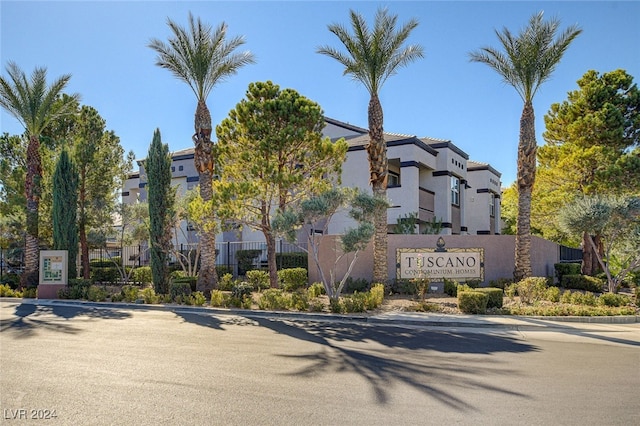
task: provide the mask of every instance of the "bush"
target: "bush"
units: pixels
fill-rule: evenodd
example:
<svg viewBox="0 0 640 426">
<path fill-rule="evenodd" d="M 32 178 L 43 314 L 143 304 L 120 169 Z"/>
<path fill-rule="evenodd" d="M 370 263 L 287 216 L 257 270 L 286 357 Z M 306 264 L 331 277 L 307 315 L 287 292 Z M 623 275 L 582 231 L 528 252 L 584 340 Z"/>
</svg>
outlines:
<svg viewBox="0 0 640 426">
<path fill-rule="evenodd" d="M 448 295 L 452 297 L 457 297 L 457 290 L 458 284 L 456 281 L 445 278 L 444 281 L 444 292 Z"/>
<path fill-rule="evenodd" d="M 294 291 L 298 289 L 303 288 L 307 285 L 308 281 L 307 274 L 307 270 L 304 268 L 290 268 L 288 269 L 283 269 L 278 271 L 278 275 L 279 281 L 283 290 L 288 291 Z"/>
<path fill-rule="evenodd" d="M 570 304 L 572 299 L 572 292 L 569 290 L 565 290 L 562 294 L 560 298 L 560 302 L 564 304 Z"/>
<path fill-rule="evenodd" d="M 0 284 L 4 284 L 9 286 L 12 289 L 17 289 L 20 283 L 20 277 L 18 274 L 14 273 L 8 273 L 4 275 L 0 281 Z"/>
<path fill-rule="evenodd" d="M 170 284 L 169 293 L 173 301 L 179 302 L 178 297 L 182 300 L 185 296 L 189 296 L 191 293 L 191 285 L 187 282 L 175 282 L 175 281 Z"/>
<path fill-rule="evenodd" d="M 458 299 L 458 306 L 460 310 L 464 313 L 471 314 L 482 314 L 486 313 L 486 311 L 488 300 L 488 295 L 484 293 L 476 291 L 463 291 L 458 293 L 457 297 Z"/>
<path fill-rule="evenodd" d="M 564 275 L 561 282 L 561 286 L 567 289 L 575 289 L 601 293 L 603 289 L 604 282 L 598 278 L 585 275 L 577 274 L 571 274 L 567 275 Z"/>
<path fill-rule="evenodd" d="M 545 300 L 552 302 L 559 302 L 560 300 L 560 289 L 557 287 L 549 287 L 546 291 L 544 296 Z"/>
<path fill-rule="evenodd" d="M 367 292 L 366 307 L 367 310 L 375 309 L 380 306 L 381 306 L 384 300 L 385 290 L 384 284 L 379 283 L 373 285 L 369 292 Z"/>
<path fill-rule="evenodd" d="M 135 268 L 132 272 L 131 276 L 133 281 L 137 283 L 146 284 L 150 284 L 152 281 L 152 274 L 150 266 L 143 266 L 141 267 Z"/>
<path fill-rule="evenodd" d="M 97 302 L 105 301 L 107 297 L 107 291 L 103 288 L 95 285 L 91 285 L 87 290 L 86 299 L 90 301 Z"/>
<path fill-rule="evenodd" d="M 310 298 L 315 298 L 326 293 L 326 291 L 323 284 L 318 282 L 316 282 L 311 285 L 308 289 L 308 294 Z"/>
<path fill-rule="evenodd" d="M 525 304 L 530 304 L 544 299 L 547 288 L 547 279 L 543 277 L 530 277 L 522 280 L 515 284 L 516 292 L 519 297 L 521 302 Z"/>
<path fill-rule="evenodd" d="M 0 297 L 16 297 L 16 291 L 15 291 L 7 284 L 3 284 L 1 285 L 0 286 Z"/>
<path fill-rule="evenodd" d="M 307 253 L 303 252 L 292 252 L 290 253 L 276 253 L 276 262 L 277 266 L 281 269 L 300 268 L 308 268 L 308 257 Z"/>
<path fill-rule="evenodd" d="M 197 276 L 189 276 L 185 273 L 178 276 L 176 276 L 170 281 L 173 283 L 181 284 L 185 284 L 189 286 L 189 287 L 192 293 L 196 290 L 197 278 Z"/>
<path fill-rule="evenodd" d="M 112 258 L 105 258 L 91 259 L 89 263 L 90 268 L 106 268 L 113 267 L 116 265 L 120 265 L 121 263 L 121 257 L 114 257 Z"/>
<path fill-rule="evenodd" d="M 229 303 L 229 295 L 219 290 L 213 290 L 211 293 L 210 301 L 210 305 L 213 307 L 224 307 L 228 305 Z"/>
<path fill-rule="evenodd" d="M 596 306 L 597 304 L 597 299 L 593 293 L 589 292 L 584 293 L 578 292 L 573 292 L 571 295 L 571 304 L 577 305 Z"/>
<path fill-rule="evenodd" d="M 396 279 L 393 283 L 390 289 L 391 293 L 397 294 L 416 295 L 417 293 L 417 284 L 411 280 L 401 279 Z"/>
<path fill-rule="evenodd" d="M 331 312 L 334 313 L 342 313 L 344 310 L 343 303 L 338 299 L 330 299 L 329 302 L 329 307 Z"/>
<path fill-rule="evenodd" d="M 143 299 L 145 304 L 154 304 L 159 302 L 159 297 L 155 292 L 154 288 L 148 287 L 139 292 L 139 296 Z"/>
<path fill-rule="evenodd" d="M 233 286 L 236 284 L 232 274 L 228 273 L 225 273 L 221 278 L 218 283 L 219 289 L 225 291 L 231 291 Z"/>
<path fill-rule="evenodd" d="M 324 310 L 324 304 L 321 300 L 315 299 L 314 299 L 309 302 L 309 311 L 314 312 L 323 312 Z"/>
<path fill-rule="evenodd" d="M 604 293 L 598 299 L 598 304 L 605 306 L 618 307 L 627 305 L 631 303 L 631 301 L 628 296 L 620 294 Z"/>
<path fill-rule="evenodd" d="M 345 283 L 344 289 L 346 293 L 362 292 L 366 291 L 369 287 L 369 283 L 366 279 L 362 278 L 356 278 L 348 277 Z"/>
<path fill-rule="evenodd" d="M 230 266 L 224 265 L 216 265 L 215 269 L 216 269 L 217 276 L 220 277 L 228 273 L 232 273 L 232 269 Z"/>
<path fill-rule="evenodd" d="M 498 288 L 485 287 L 483 288 L 478 288 L 474 290 L 480 292 L 484 293 L 488 296 L 487 303 L 487 309 L 494 308 L 498 308 L 498 309 L 503 307 L 503 297 L 504 295 L 503 290 Z"/>
<path fill-rule="evenodd" d="M 85 299 L 92 300 L 88 298 L 89 289 L 92 285 L 91 280 L 77 279 L 70 279 L 68 286 L 58 292 L 58 297 L 62 299 Z M 94 289 L 94 294 L 91 296 L 98 297 Z M 105 299 L 106 297 L 106 291 L 105 293 Z"/>
<path fill-rule="evenodd" d="M 91 280 L 95 283 L 95 282 L 104 283 L 117 283 L 120 279 L 120 273 L 117 267 L 111 266 L 113 267 L 97 267 L 91 268 L 90 273 Z"/>
<path fill-rule="evenodd" d="M 126 285 L 122 287 L 121 293 L 124 298 L 125 301 L 130 303 L 134 303 L 138 299 L 139 293 L 139 288 L 136 286 L 130 285 Z"/>
<path fill-rule="evenodd" d="M 287 310 L 290 304 L 290 301 L 286 294 L 282 290 L 278 289 L 267 289 L 262 293 L 260 298 L 258 302 L 259 309 L 266 310 Z"/>
<path fill-rule="evenodd" d="M 270 288 L 270 282 L 269 275 L 268 271 L 262 270 L 252 270 L 246 272 L 246 276 L 247 282 L 253 286 L 253 288 L 258 290 Z"/>
<path fill-rule="evenodd" d="M 254 288 L 252 285 L 246 282 L 236 283 L 232 288 L 231 294 L 232 298 L 234 298 L 242 300 L 246 299 L 250 299 Z"/>
<path fill-rule="evenodd" d="M 464 282 L 467 286 L 473 289 L 479 288 L 481 283 L 481 281 L 479 280 L 468 280 Z"/>
<path fill-rule="evenodd" d="M 343 312 L 350 313 L 355 313 L 366 312 L 367 302 L 367 294 L 355 292 L 351 295 L 344 297 L 342 301 Z"/>
<path fill-rule="evenodd" d="M 305 311 L 309 309 L 309 299 L 307 293 L 299 291 L 300 292 L 295 292 L 290 295 L 290 301 L 289 308 L 299 311 Z"/>
<path fill-rule="evenodd" d="M 193 300 L 193 304 L 196 306 L 203 306 L 206 302 L 206 298 L 202 292 L 201 291 L 197 291 L 193 293 L 192 293 L 191 297 Z"/>
<path fill-rule="evenodd" d="M 559 283 L 561 283 L 564 276 L 567 275 L 579 275 L 581 272 L 581 263 L 555 263 L 554 266 L 555 274 L 557 278 Z"/>
<path fill-rule="evenodd" d="M 236 257 L 238 265 L 238 271 L 239 275 L 245 275 L 247 271 L 255 269 L 254 262 L 262 253 L 262 250 L 256 249 L 252 250 L 250 249 L 248 250 L 238 250 L 236 253 Z"/>
<path fill-rule="evenodd" d="M 513 279 L 509 278 L 500 278 L 496 280 L 490 280 L 489 285 L 489 287 L 498 288 L 505 290 L 509 285 L 513 284 Z"/>
</svg>

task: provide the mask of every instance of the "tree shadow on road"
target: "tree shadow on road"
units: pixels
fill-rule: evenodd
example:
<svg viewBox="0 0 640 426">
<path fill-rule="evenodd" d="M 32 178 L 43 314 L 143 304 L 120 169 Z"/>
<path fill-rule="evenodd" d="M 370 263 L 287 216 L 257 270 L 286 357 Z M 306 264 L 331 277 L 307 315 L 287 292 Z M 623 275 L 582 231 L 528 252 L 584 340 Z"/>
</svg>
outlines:
<svg viewBox="0 0 640 426">
<path fill-rule="evenodd" d="M 73 325 L 69 320 L 78 317 L 84 317 L 90 320 L 109 319 L 124 319 L 128 318 L 132 315 L 126 312 L 112 309 L 102 309 L 90 307 L 74 306 L 61 306 L 57 305 L 49 306 L 44 306 L 31 303 L 21 303 L 14 307 L 13 318 L 8 320 L 3 320 L 0 324 L 0 332 L 9 333 L 18 338 L 27 338 L 34 337 L 38 331 L 45 330 L 58 332 L 68 334 L 78 334 L 82 329 Z M 3 309 L 10 309 L 12 306 L 3 306 Z"/>
</svg>

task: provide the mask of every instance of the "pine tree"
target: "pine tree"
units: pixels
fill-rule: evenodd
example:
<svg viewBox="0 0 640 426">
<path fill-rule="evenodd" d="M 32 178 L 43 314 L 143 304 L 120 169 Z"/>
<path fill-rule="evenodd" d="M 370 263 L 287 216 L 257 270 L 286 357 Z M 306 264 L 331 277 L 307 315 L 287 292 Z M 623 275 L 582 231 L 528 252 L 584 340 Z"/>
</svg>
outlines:
<svg viewBox="0 0 640 426">
<path fill-rule="evenodd" d="M 171 246 L 171 222 L 173 215 L 174 193 L 171 187 L 171 158 L 167 144 L 162 144 L 160 130 L 156 129 L 144 166 L 146 170 L 147 178 L 148 201 L 149 209 L 151 253 L 151 268 L 155 292 L 166 295 L 169 291 L 169 278 L 168 263 Z"/>
<path fill-rule="evenodd" d="M 67 250 L 69 263 L 68 268 L 68 277 L 73 278 L 77 278 L 77 272 L 76 263 L 78 251 L 78 230 L 77 215 L 78 193 L 78 172 L 67 151 L 63 150 L 57 163 L 53 180 L 53 209 L 52 213 L 53 233 L 53 248 L 57 250 Z"/>
</svg>

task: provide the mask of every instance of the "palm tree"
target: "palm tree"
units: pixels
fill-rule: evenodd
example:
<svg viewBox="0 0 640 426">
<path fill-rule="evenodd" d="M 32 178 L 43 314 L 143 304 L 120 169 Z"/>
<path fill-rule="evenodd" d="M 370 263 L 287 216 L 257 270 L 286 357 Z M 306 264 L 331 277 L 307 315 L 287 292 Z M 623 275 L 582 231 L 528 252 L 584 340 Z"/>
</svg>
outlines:
<svg viewBox="0 0 640 426">
<path fill-rule="evenodd" d="M 508 85 L 513 86 L 524 102 L 524 106 L 520 120 L 520 129 L 517 166 L 518 209 L 516 238 L 514 278 L 519 280 L 532 275 L 530 252 L 531 248 L 531 232 L 530 219 L 532 190 L 535 181 L 537 145 L 535 135 L 535 118 L 532 101 L 539 87 L 550 78 L 570 44 L 583 31 L 575 25 L 569 27 L 561 34 L 556 36 L 561 22 L 555 18 L 548 21 L 543 21 L 543 11 L 531 17 L 527 26 L 515 38 L 506 27 L 500 32 L 496 30 L 496 34 L 504 50 L 504 53 L 491 47 L 483 47 L 479 51 L 470 53 L 470 61 L 486 64 L 498 73 Z"/>
<path fill-rule="evenodd" d="M 236 74 L 241 67 L 254 62 L 254 56 L 249 52 L 233 53 L 237 48 L 245 43 L 244 38 L 239 36 L 227 39 L 227 25 L 223 22 L 214 30 L 210 25 L 202 23 L 200 19 L 194 20 L 193 14 L 189 13 L 189 27 L 188 31 L 170 19 L 166 21 L 174 35 L 166 43 L 153 38 L 148 46 L 158 53 L 156 65 L 171 71 L 175 77 L 187 84 L 196 95 L 197 101 L 194 124 L 195 132 L 192 138 L 195 144 L 194 162 L 199 175 L 200 195 L 205 202 L 212 200 L 212 181 L 214 170 L 213 144 L 211 140 L 212 126 L 210 113 L 206 103 L 207 98 L 213 88 L 228 77 Z M 215 243 L 216 230 L 203 230 L 200 240 L 201 248 L 201 266 L 196 289 L 203 291 L 209 291 L 217 286 Z"/>
<path fill-rule="evenodd" d="M 68 102 L 57 102 L 54 108 L 54 102 L 61 95 L 72 75 L 66 74 L 53 81 L 47 87 L 46 68 L 36 67 L 29 79 L 16 63 L 10 61 L 6 67 L 8 78 L 0 77 L 0 104 L 8 113 L 16 118 L 23 126 L 29 139 L 27 149 L 25 189 L 27 214 L 25 245 L 25 271 L 21 278 L 21 287 L 34 287 L 38 285 L 39 250 L 38 225 L 39 204 L 41 189 L 42 167 L 40 153 L 40 136 L 50 123 L 62 116 L 73 113 L 75 104 L 79 99 L 79 95 L 75 94 L 64 98 Z"/>
<path fill-rule="evenodd" d="M 368 155 L 370 171 L 370 180 L 374 196 L 386 199 L 388 164 L 383 129 L 383 112 L 379 97 L 379 93 L 387 78 L 395 74 L 399 68 L 403 67 L 423 56 L 423 48 L 419 45 L 402 46 L 419 23 L 413 18 L 397 30 L 397 15 L 389 15 L 386 9 L 382 8 L 376 11 L 374 27 L 371 31 L 362 15 L 352 10 L 350 12 L 352 34 L 341 24 L 332 24 L 328 26 L 329 31 L 336 35 L 346 49 L 346 53 L 329 46 L 322 46 L 316 51 L 334 59 L 344 66 L 344 75 L 348 75 L 363 84 L 370 94 L 368 110 L 369 142 L 366 147 Z M 374 244 L 374 265 L 373 276 L 374 282 L 386 282 L 388 277 L 387 264 L 387 213 L 385 208 L 376 214 Z"/>
</svg>

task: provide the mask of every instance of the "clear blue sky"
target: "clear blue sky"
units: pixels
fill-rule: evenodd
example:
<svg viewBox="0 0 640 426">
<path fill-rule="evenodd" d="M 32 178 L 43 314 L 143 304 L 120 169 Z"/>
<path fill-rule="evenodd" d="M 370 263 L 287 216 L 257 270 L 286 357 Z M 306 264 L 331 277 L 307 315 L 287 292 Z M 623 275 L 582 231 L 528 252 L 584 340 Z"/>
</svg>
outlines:
<svg viewBox="0 0 640 426">
<path fill-rule="evenodd" d="M 166 23 L 167 16 L 185 26 L 189 11 L 215 26 L 222 21 L 227 21 L 230 35 L 245 35 L 245 48 L 252 51 L 258 60 L 215 88 L 207 101 L 215 124 L 219 123 L 244 96 L 249 82 L 271 80 L 283 88 L 290 87 L 320 104 L 327 116 L 366 128 L 368 94 L 362 86 L 343 76 L 341 66 L 331 58 L 314 53 L 319 45 L 341 46 L 339 40 L 327 30 L 327 23 L 348 23 L 348 10 L 354 8 L 372 22 L 376 8 L 386 6 L 404 22 L 413 16 L 421 22 L 409 41 L 423 45 L 426 56 L 388 80 L 381 92 L 386 131 L 448 139 L 468 153 L 473 160 L 490 163 L 501 172 L 505 187 L 515 180 L 517 143 L 522 102 L 514 89 L 503 84 L 497 74 L 485 65 L 468 62 L 468 52 L 484 46 L 499 46 L 494 30 L 506 27 L 517 34 L 532 14 L 544 9 L 546 17 L 559 16 L 563 29 L 577 22 L 585 32 L 571 46 L 550 81 L 545 84 L 534 100 L 538 145 L 543 144 L 544 116 L 552 103 L 564 101 L 568 92 L 577 88 L 576 81 L 589 69 L 606 72 L 621 68 L 640 80 L 640 2 L 497 2 L 425 1 L 403 2 L 296 2 L 292 1 L 232 2 L 121 1 L 117 2 L 41 2 L 0 0 L 0 56 L 3 76 L 7 62 L 13 60 L 30 75 L 35 66 L 46 66 L 50 80 L 65 73 L 73 74 L 67 91 L 80 93 L 83 103 L 96 108 L 127 151 L 133 150 L 138 158 L 145 157 L 155 128 L 161 129 L 163 141 L 174 151 L 192 146 L 195 97 L 186 84 L 176 80 L 169 72 L 154 65 L 155 53 L 146 46 L 152 37 L 165 40 L 171 35 Z M 0 131 L 15 134 L 23 132 L 17 120 L 1 112 Z"/>
</svg>

